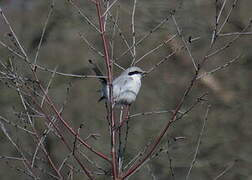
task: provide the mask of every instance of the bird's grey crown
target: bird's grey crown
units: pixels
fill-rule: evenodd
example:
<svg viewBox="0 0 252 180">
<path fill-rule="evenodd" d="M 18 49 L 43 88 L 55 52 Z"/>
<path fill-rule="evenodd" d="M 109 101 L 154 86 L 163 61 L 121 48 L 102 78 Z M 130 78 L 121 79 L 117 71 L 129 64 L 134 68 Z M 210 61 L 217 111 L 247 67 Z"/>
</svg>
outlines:
<svg viewBox="0 0 252 180">
<path fill-rule="evenodd" d="M 140 73 L 144 73 L 145 71 L 144 72 L 141 68 L 133 66 L 134 67 L 131 67 L 125 70 L 122 74 L 128 74 L 128 73 L 136 71 Z"/>
</svg>

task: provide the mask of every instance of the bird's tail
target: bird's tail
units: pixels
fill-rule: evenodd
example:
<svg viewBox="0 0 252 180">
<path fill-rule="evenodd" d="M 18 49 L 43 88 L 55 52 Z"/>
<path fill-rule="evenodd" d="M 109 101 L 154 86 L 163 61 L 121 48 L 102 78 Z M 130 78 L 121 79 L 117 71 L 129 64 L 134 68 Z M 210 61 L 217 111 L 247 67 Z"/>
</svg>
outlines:
<svg viewBox="0 0 252 180">
<path fill-rule="evenodd" d="M 104 76 L 102 72 L 96 63 L 95 63 L 90 59 L 89 58 L 89 62 L 92 66 L 92 69 L 95 73 L 98 77 L 99 75 L 99 79 L 102 85 L 106 85 L 107 83 L 107 79 L 101 76 Z"/>
<path fill-rule="evenodd" d="M 107 86 L 107 79 L 102 76 L 104 76 L 102 72 L 96 63 L 95 63 L 91 60 L 89 58 L 89 62 L 92 66 L 92 69 L 98 77 L 100 82 L 101 82 L 102 87 L 101 90 L 99 90 L 101 94 L 100 100 L 99 98 L 98 102 L 99 102 L 105 99 L 106 99 L 106 95 L 104 94 L 106 94 L 105 90 Z"/>
</svg>

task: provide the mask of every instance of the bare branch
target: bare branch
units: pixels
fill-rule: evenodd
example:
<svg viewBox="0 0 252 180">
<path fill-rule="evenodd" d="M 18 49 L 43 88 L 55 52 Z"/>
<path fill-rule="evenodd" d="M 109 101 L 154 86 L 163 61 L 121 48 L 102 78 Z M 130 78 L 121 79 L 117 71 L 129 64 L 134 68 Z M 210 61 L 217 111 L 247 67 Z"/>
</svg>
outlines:
<svg viewBox="0 0 252 180">
<path fill-rule="evenodd" d="M 142 59 L 149 55 L 153 53 L 162 47 L 167 44 L 174 39 L 177 35 L 178 34 L 175 34 L 167 40 L 162 43 L 161 43 L 154 48 L 149 51 L 146 53 L 141 57 L 136 60 L 134 64 L 136 64 L 140 62 L 141 60 L 142 62 Z"/>
<path fill-rule="evenodd" d="M 115 4 L 118 0 L 114 0 L 109 6 L 108 8 L 107 6 L 107 8 L 103 14 L 102 17 L 104 17 L 110 10 Z"/>
<path fill-rule="evenodd" d="M 54 5 L 54 0 L 53 0 L 51 6 L 51 7 L 48 14 L 45 22 L 43 28 L 41 36 L 38 47 L 37 48 L 37 49 L 34 61 L 34 65 L 38 64 L 37 63 L 38 56 L 40 51 L 41 46 L 44 36 L 48 23 L 53 11 Z"/>
<path fill-rule="evenodd" d="M 135 45 L 136 41 L 136 37 L 135 26 L 135 16 L 136 6 L 137 0 L 134 0 L 133 8 L 132 12 L 131 21 L 132 35 L 132 39 L 133 53 L 133 57 L 132 61 L 131 66 L 134 64 L 136 56 L 136 43 Z"/>
<path fill-rule="evenodd" d="M 208 115 L 211 107 L 212 106 L 208 105 L 205 115 L 202 127 L 198 140 L 194 155 L 193 159 L 190 165 L 190 167 L 186 176 L 186 180 L 189 180 L 190 175 L 193 167 L 196 161 L 197 156 L 199 151 L 199 149 L 201 142 L 202 137 L 205 130 L 206 123 L 208 118 Z"/>
<path fill-rule="evenodd" d="M 241 55 L 239 55 L 237 56 L 226 63 L 213 69 L 213 70 L 206 72 L 203 73 L 198 76 L 197 79 L 198 80 L 205 77 L 206 76 L 210 75 L 216 72 L 226 68 L 241 58 Z"/>
<path fill-rule="evenodd" d="M 18 46 L 22 53 L 25 57 L 25 61 L 28 62 L 29 62 L 28 57 L 24 49 L 18 39 L 13 29 L 8 20 L 4 14 L 2 10 L 0 10 L 0 14 L 4 20 L 12 34 L 15 40 L 18 45 Z"/>
<path fill-rule="evenodd" d="M 138 41 L 125 51 L 117 58 L 115 59 L 117 60 L 121 59 L 123 57 L 130 51 L 135 47 L 139 47 L 137 46 L 139 45 L 146 39 L 155 32 L 164 24 L 169 20 L 169 17 L 167 17 L 164 19 L 152 29 L 146 34 Z"/>
<path fill-rule="evenodd" d="M 81 8 L 76 5 L 73 0 L 69 0 L 68 2 L 70 2 L 70 3 L 77 11 L 80 15 L 80 16 L 84 18 L 85 22 L 88 24 L 95 30 L 100 34 L 101 34 L 101 32 L 97 26 L 91 21 L 93 20 L 89 20 L 91 19 L 81 10 Z"/>
<path fill-rule="evenodd" d="M 227 173 L 232 167 L 233 169 L 234 164 L 235 166 L 236 161 L 234 161 L 229 165 L 217 176 L 212 180 L 217 180 Z"/>
<path fill-rule="evenodd" d="M 182 34 L 180 27 L 178 25 L 175 17 L 173 13 L 172 16 L 172 18 L 175 25 L 177 29 L 178 34 L 183 42 L 185 47 L 186 47 L 186 49 L 191 59 L 193 65 L 196 71 L 198 67 L 197 67 L 194 57 L 193 57 L 190 49 L 189 48 L 188 44 L 185 40 L 183 35 Z"/>
</svg>

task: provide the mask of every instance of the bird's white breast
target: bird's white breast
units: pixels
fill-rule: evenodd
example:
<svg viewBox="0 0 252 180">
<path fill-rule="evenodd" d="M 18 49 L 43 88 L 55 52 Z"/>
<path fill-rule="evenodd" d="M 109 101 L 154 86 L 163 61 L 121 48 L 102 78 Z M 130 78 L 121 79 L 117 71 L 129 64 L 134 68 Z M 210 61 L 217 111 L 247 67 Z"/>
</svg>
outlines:
<svg viewBox="0 0 252 180">
<path fill-rule="evenodd" d="M 130 104 L 135 101 L 137 95 L 140 89 L 141 85 L 141 76 L 137 74 L 136 75 L 128 76 L 127 78 L 123 78 L 115 83 L 113 87 L 113 96 L 116 103 L 121 104 Z"/>
</svg>

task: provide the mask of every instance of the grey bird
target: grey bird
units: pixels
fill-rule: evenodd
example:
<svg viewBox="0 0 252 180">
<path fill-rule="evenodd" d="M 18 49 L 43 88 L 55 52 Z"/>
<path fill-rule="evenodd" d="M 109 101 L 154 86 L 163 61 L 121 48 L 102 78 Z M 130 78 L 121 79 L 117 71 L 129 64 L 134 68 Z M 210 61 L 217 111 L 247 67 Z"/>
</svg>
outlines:
<svg viewBox="0 0 252 180">
<path fill-rule="evenodd" d="M 131 105 L 135 100 L 139 92 L 141 85 L 141 79 L 146 72 L 141 69 L 142 68 L 136 67 L 130 67 L 122 72 L 118 77 L 114 79 L 112 83 L 113 89 L 113 99 L 116 105 Z M 102 95 L 99 101 L 104 100 L 102 99 L 108 100 L 109 96 L 109 87 L 107 83 L 107 79 L 101 77 L 99 79 L 102 85 L 101 91 L 101 95 Z M 100 70 L 96 64 L 94 64 L 90 59 L 89 61 L 93 66 L 92 68 L 94 72 L 95 72 L 97 76 L 103 76 L 102 72 Z"/>
</svg>

